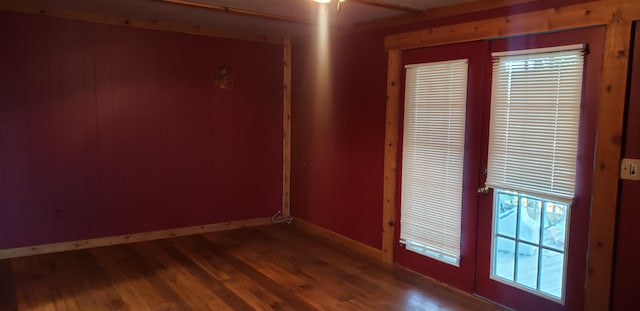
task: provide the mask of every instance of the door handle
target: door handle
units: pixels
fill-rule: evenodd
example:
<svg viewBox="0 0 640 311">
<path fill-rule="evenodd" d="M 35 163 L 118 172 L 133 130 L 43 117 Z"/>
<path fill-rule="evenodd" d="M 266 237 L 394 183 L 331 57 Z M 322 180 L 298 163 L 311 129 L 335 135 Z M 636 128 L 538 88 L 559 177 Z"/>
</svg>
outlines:
<svg viewBox="0 0 640 311">
<path fill-rule="evenodd" d="M 489 190 L 489 187 L 485 184 L 486 185 L 477 188 L 477 193 L 480 194 L 488 194 Z"/>
<path fill-rule="evenodd" d="M 488 194 L 489 190 L 489 188 L 486 184 L 477 188 L 477 193 L 480 194 Z M 485 180 L 488 174 L 488 167 L 487 169 L 486 167 L 482 169 L 483 175 L 485 176 Z"/>
</svg>

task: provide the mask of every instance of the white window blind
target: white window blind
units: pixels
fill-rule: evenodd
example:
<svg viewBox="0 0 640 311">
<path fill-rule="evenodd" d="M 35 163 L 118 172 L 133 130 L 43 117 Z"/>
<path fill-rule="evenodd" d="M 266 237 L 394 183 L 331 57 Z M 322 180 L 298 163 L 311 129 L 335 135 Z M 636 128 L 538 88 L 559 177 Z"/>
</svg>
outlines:
<svg viewBox="0 0 640 311">
<path fill-rule="evenodd" d="M 459 60 L 412 65 L 407 66 L 406 75 L 403 150 L 401 201 L 400 242 L 405 244 L 406 248 L 457 266 L 460 258 L 462 185 L 463 173 L 468 60 Z"/>
<path fill-rule="evenodd" d="M 538 195 L 570 204 L 574 196 L 574 189 L 584 58 L 582 45 L 560 47 L 493 54 L 493 78 L 487 186 L 497 188 Z"/>
</svg>

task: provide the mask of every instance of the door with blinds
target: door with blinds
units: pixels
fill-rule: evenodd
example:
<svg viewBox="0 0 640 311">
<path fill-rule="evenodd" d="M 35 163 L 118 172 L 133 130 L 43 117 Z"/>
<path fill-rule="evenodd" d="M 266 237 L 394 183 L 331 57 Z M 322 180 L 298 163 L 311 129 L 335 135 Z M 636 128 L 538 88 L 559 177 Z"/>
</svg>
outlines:
<svg viewBox="0 0 640 311">
<path fill-rule="evenodd" d="M 472 81 L 483 81 L 484 54 L 487 42 L 474 42 L 449 46 L 411 50 L 403 52 L 404 74 L 403 122 L 399 186 L 400 192 L 400 206 L 397 217 L 399 224 L 396 228 L 395 262 L 447 283 L 469 291 L 473 290 L 476 238 L 477 200 L 476 189 L 480 173 L 480 151 L 483 85 Z"/>
<path fill-rule="evenodd" d="M 584 306 L 584 288 L 599 86 L 604 37 L 604 28 L 590 28 L 579 30 L 403 51 L 404 81 L 401 140 L 399 163 L 399 196 L 394 257 L 396 263 L 462 289 L 518 310 L 581 310 Z"/>
<path fill-rule="evenodd" d="M 484 144 L 488 151 L 482 155 L 482 165 L 487 168 L 486 183 L 480 188 L 476 293 L 518 310 L 583 310 L 591 184 L 594 157 L 597 103 L 599 96 L 599 69 L 601 64 L 604 33 L 602 27 L 566 32 L 491 41 L 487 61 L 487 86 L 491 91 L 486 94 L 485 102 L 489 104 L 489 118 L 485 124 Z"/>
</svg>

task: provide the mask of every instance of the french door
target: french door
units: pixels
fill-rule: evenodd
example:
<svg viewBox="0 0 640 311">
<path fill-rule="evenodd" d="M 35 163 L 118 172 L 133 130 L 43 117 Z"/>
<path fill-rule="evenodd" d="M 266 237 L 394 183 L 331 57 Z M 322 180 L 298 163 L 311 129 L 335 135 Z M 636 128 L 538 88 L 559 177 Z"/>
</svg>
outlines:
<svg viewBox="0 0 640 311">
<path fill-rule="evenodd" d="M 413 67 L 455 60 L 467 60 L 468 67 L 463 166 L 459 204 L 451 203 L 441 209 L 460 209 L 460 251 L 456 261 L 446 260 L 418 242 L 413 244 L 411 234 L 402 231 L 411 225 L 406 218 L 412 216 L 409 194 L 417 192 L 418 208 L 422 197 L 420 191 L 406 187 L 414 178 L 409 166 L 414 165 L 412 158 L 404 153 L 417 151 L 401 146 L 403 154 L 399 159 L 400 174 L 411 174 L 411 180 L 401 175 L 398 179 L 400 192 L 397 217 L 400 221 L 396 227 L 395 262 L 459 288 L 519 310 L 583 310 L 591 184 L 593 169 L 597 102 L 599 98 L 599 74 L 604 38 L 604 28 L 591 28 L 565 32 L 410 50 L 402 52 L 406 75 Z M 547 167 L 544 162 L 519 162 L 508 155 L 499 159 L 508 165 L 501 166 L 489 163 L 503 148 L 504 137 L 497 135 L 494 126 L 509 123 L 513 129 L 509 140 L 519 144 L 515 139 L 520 133 L 526 143 L 524 149 L 543 157 L 550 151 L 543 137 L 539 146 L 527 140 L 559 124 L 568 124 L 576 134 L 573 143 L 564 141 L 565 134 L 558 134 L 557 146 L 562 154 L 572 144 L 574 149 L 560 157 L 569 158 L 569 168 L 553 170 L 551 180 L 563 174 L 572 176 L 566 191 L 555 192 L 556 184 L 551 192 L 539 191 L 535 182 L 531 192 L 510 186 L 509 182 L 526 175 L 536 180 Z M 579 50 L 580 73 L 575 74 L 573 66 L 566 70 L 581 78 L 579 82 L 564 82 L 565 74 L 543 69 L 555 60 L 565 61 L 564 56 L 550 56 L 546 53 L 558 50 Z M 522 87 L 522 83 L 547 84 L 552 74 L 558 76 L 558 85 L 582 84 L 572 90 L 560 90 L 557 94 L 559 105 L 547 107 L 536 103 L 536 96 L 550 96 L 546 90 L 539 94 L 529 92 L 537 87 Z M 506 102 L 516 102 L 516 91 L 522 90 L 534 100 L 520 104 L 524 114 L 518 115 L 513 107 L 496 112 L 497 89 L 506 87 L 495 83 L 498 78 L 507 82 Z M 508 60 L 511 65 L 507 76 L 496 75 L 499 55 L 521 55 L 527 53 L 541 53 L 531 59 L 521 56 Z M 575 121 L 565 121 L 568 117 L 562 114 L 568 101 L 565 97 L 567 92 L 579 93 L 574 106 Z M 406 135 L 423 136 L 408 132 L 406 116 L 415 117 L 410 110 L 412 98 L 403 98 L 405 122 L 402 142 L 407 143 Z M 515 173 L 503 183 L 496 183 L 495 170 L 502 174 Z M 549 117 L 549 109 L 556 109 L 555 119 L 561 121 L 553 123 L 554 113 Z M 522 75 L 529 73 L 532 80 L 522 80 Z M 492 182 L 485 186 L 488 176 Z M 434 147 L 438 143 L 427 142 Z"/>
<path fill-rule="evenodd" d="M 520 192 L 511 189 L 489 188 L 487 193 L 479 195 L 476 286 L 475 293 L 519 310 L 579 310 L 583 309 L 590 203 L 595 141 L 597 103 L 599 98 L 599 76 L 604 38 L 604 28 L 591 28 L 557 33 L 496 40 L 491 42 L 490 51 L 495 54 L 507 51 L 544 51 L 539 49 L 577 45 L 584 46 L 584 52 L 578 122 L 576 126 L 577 136 L 575 156 L 574 191 L 569 201 L 563 201 L 543 194 Z M 482 166 L 487 167 L 488 160 L 492 155 L 489 124 L 492 114 L 487 111 L 488 121 L 484 123 Z M 486 87 L 496 87 L 492 80 L 496 76 L 495 67 L 486 73 Z M 489 105 L 496 103 L 491 97 L 496 96 L 495 91 L 485 95 L 485 102 Z M 547 146 L 544 150 L 535 150 L 535 146 L 526 146 L 534 152 L 551 152 Z M 528 169 L 537 173 L 537 163 L 532 161 Z M 530 119 L 532 123 L 538 114 L 533 112 Z M 530 135 L 542 135 L 534 129 Z M 496 58 L 487 54 L 488 59 Z M 550 74 L 546 73 L 544 77 L 548 78 Z"/>
<path fill-rule="evenodd" d="M 404 51 L 402 56 L 405 76 L 409 73 L 409 68 L 416 66 L 436 64 L 452 61 L 465 61 L 467 65 L 467 78 L 463 87 L 466 88 L 466 109 L 463 124 L 463 156 L 458 165 L 462 165 L 462 180 L 456 185 L 462 190 L 454 200 L 448 200 L 450 204 L 432 206 L 432 213 L 442 215 L 450 212 L 455 209 L 460 221 L 455 225 L 459 233 L 459 254 L 454 255 L 452 260 L 443 260 L 412 247 L 412 242 L 397 239 L 394 249 L 394 258 L 397 263 L 441 281 L 467 291 L 473 291 L 476 244 L 476 232 L 478 204 L 476 190 L 481 172 L 479 155 L 481 151 L 482 113 L 483 84 L 471 81 L 483 81 L 485 54 L 488 42 L 472 42 L 452 45 Z M 420 143 L 428 148 L 407 151 L 405 147 L 409 134 L 407 124 L 401 128 L 403 154 L 400 158 L 407 160 L 407 153 L 430 153 L 432 158 L 446 157 L 444 151 L 435 149 L 446 149 L 442 142 L 424 141 Z M 417 193 L 418 204 L 433 200 L 433 198 L 425 198 L 419 193 L 431 193 L 436 196 L 445 196 L 442 190 L 432 188 L 446 182 L 440 178 L 426 173 L 421 184 L 412 187 Z M 423 128 L 433 128 L 425 132 L 437 132 L 449 122 L 446 115 L 441 114 L 426 120 L 436 124 L 418 124 Z M 407 185 L 402 185 L 403 181 L 407 182 L 408 163 L 401 163 L 398 180 L 401 200 L 406 200 Z M 406 239 L 401 233 L 410 217 L 407 212 L 403 213 L 403 208 L 398 208 L 396 218 L 402 223 L 396 228 L 395 237 Z M 441 85 L 435 86 L 435 90 L 431 90 L 433 81 L 425 81 L 425 90 L 417 90 L 418 93 L 430 93 L 446 88 Z M 434 231 L 445 230 L 448 220 L 444 219 L 434 219 L 435 225 L 441 224 L 443 228 L 435 227 Z M 401 112 L 405 119 L 417 117 L 410 114 L 409 105 L 405 104 Z M 424 111 L 417 111 L 415 115 L 425 114 L 434 109 L 425 106 Z M 402 102 L 407 102 L 407 92 L 403 92 Z M 417 219 L 416 222 L 427 222 L 432 219 Z M 447 140 L 446 133 L 443 134 L 440 140 Z M 418 138 L 427 136 L 417 133 Z M 403 85 L 407 89 L 406 78 Z M 429 72 L 424 75 L 434 75 Z M 444 75 L 440 73 L 438 79 Z M 417 164 L 419 168 L 425 166 Z M 408 202 L 400 202 L 401 205 Z M 428 227 L 434 227 L 433 223 Z M 423 224 L 418 223 L 417 227 Z"/>
</svg>

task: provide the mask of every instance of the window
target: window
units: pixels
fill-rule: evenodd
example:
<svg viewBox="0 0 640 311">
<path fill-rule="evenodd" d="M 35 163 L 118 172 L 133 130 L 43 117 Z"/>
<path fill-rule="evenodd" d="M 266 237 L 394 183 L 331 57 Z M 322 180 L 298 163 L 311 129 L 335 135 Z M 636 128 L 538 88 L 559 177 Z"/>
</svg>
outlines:
<svg viewBox="0 0 640 311">
<path fill-rule="evenodd" d="M 468 60 L 462 59 L 450 61 L 412 65 L 406 66 L 406 76 L 401 201 L 400 241 L 408 249 L 459 267 L 460 253 L 462 189 L 464 153 Z"/>
<path fill-rule="evenodd" d="M 574 198 L 574 191 L 584 58 L 582 45 L 501 53 L 494 53 L 493 76 L 487 186 L 494 188 L 494 220 L 492 239 L 492 278 L 560 302 L 564 301 L 564 284 L 566 269 L 567 238 L 571 205 Z"/>
</svg>

